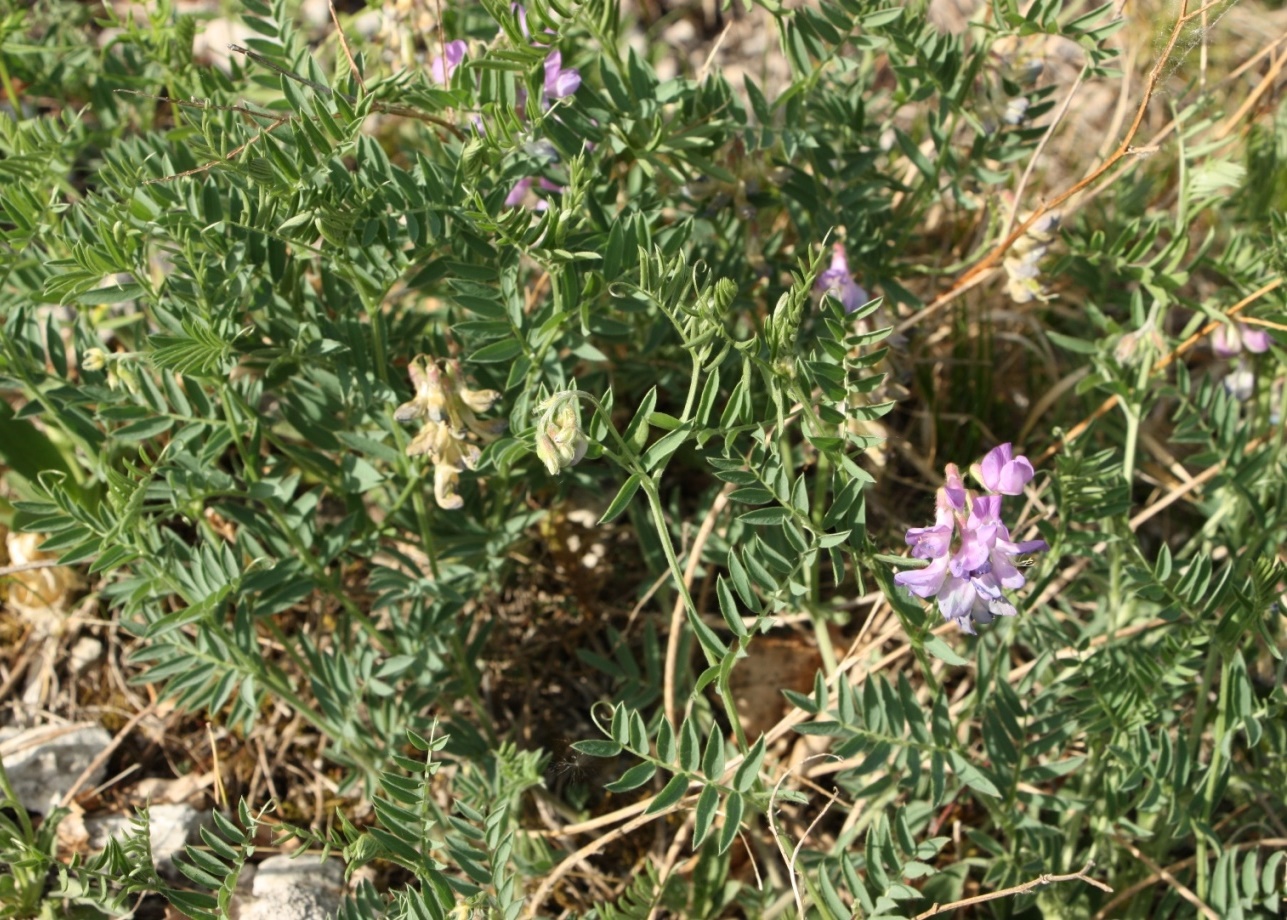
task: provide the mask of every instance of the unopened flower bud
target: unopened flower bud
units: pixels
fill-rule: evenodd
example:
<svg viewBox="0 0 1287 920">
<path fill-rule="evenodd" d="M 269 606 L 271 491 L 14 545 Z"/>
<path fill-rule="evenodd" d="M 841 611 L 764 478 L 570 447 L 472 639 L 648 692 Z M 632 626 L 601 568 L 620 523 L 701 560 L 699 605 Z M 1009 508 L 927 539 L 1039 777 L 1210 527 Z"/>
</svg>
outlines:
<svg viewBox="0 0 1287 920">
<path fill-rule="evenodd" d="M 1026 97 L 1016 97 L 1009 100 L 1003 112 L 1002 119 L 1006 124 L 1014 126 L 1022 124 L 1026 119 L 1030 103 Z"/>
<path fill-rule="evenodd" d="M 103 349 L 95 347 L 87 350 L 83 355 L 81 359 L 81 369 L 93 372 L 101 371 L 107 366 L 109 358 L 107 354 Z"/>
<path fill-rule="evenodd" d="M 588 448 L 588 441 L 581 429 L 579 408 L 574 391 L 562 391 L 544 401 L 538 409 L 541 414 L 537 425 L 535 447 L 537 455 L 551 475 L 573 466 L 583 458 Z"/>
</svg>

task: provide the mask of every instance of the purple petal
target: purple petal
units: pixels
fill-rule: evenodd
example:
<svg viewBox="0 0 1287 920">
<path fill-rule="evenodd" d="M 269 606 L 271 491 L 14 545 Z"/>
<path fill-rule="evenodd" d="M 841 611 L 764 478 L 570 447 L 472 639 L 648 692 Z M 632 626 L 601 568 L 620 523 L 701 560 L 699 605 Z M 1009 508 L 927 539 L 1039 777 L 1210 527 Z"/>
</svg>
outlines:
<svg viewBox="0 0 1287 920">
<path fill-rule="evenodd" d="M 990 561 L 991 567 L 991 577 L 1001 586 L 1007 589 L 1014 590 L 1022 587 L 1027 582 L 1022 573 L 1011 561 L 1009 557 L 1001 553 L 993 553 Z M 999 590 L 996 596 L 1000 597 Z"/>
<path fill-rule="evenodd" d="M 1015 458 L 1004 466 L 1002 470 L 997 490 L 1003 494 L 1016 495 L 1021 494 L 1025 486 L 1034 477 L 1035 472 L 1029 460 L 1024 455 Z"/>
<path fill-rule="evenodd" d="M 1027 541 L 1021 543 L 1013 544 L 1014 548 L 1011 552 L 1018 555 L 1022 555 L 1049 550 L 1049 545 L 1042 539 Z"/>
<path fill-rule="evenodd" d="M 551 99 L 558 99 L 574 94 L 580 85 L 581 79 L 579 72 L 574 68 L 562 69 L 561 51 L 555 49 L 549 53 L 544 62 L 545 78 L 545 95 Z"/>
<path fill-rule="evenodd" d="M 837 242 L 833 246 L 833 253 L 831 262 L 829 268 L 829 272 L 838 275 L 848 276 L 851 272 L 847 260 L 847 256 L 843 243 Z"/>
<path fill-rule="evenodd" d="M 575 94 L 581 83 L 581 77 L 578 70 L 574 68 L 570 68 L 558 73 L 553 89 L 548 91 L 548 95 L 554 99 L 564 98 Z"/>
<path fill-rule="evenodd" d="M 530 35 L 525 7 L 516 2 L 511 4 L 511 10 L 516 14 L 523 36 L 530 40 Z"/>
<path fill-rule="evenodd" d="M 972 503 L 972 509 L 966 527 L 971 528 L 976 528 L 988 525 L 996 526 L 1000 524 L 1001 495 L 993 495 L 976 496 Z"/>
<path fill-rule="evenodd" d="M 946 480 L 943 492 L 951 507 L 959 511 L 965 509 L 967 493 L 959 470 L 955 464 L 950 463 L 945 466 L 945 474 Z"/>
<path fill-rule="evenodd" d="M 925 568 L 905 571 L 895 574 L 894 582 L 920 597 L 929 598 L 938 594 L 947 575 L 947 559 L 944 555 Z"/>
<path fill-rule="evenodd" d="M 1240 401 L 1247 401 L 1255 394 L 1255 375 L 1246 359 L 1239 359 L 1234 368 L 1223 380 L 1225 388 L 1234 398 Z"/>
<path fill-rule="evenodd" d="M 993 524 L 976 528 L 966 528 L 962 533 L 961 546 L 951 558 L 949 568 L 955 576 L 962 577 L 984 565 L 987 561 L 996 539 L 996 528 Z"/>
<path fill-rule="evenodd" d="M 989 603 L 989 612 L 994 615 L 1009 616 L 1013 616 L 1017 615 L 1017 610 L 1011 603 L 1004 598 L 1000 598 Z"/>
<path fill-rule="evenodd" d="M 952 578 L 938 594 L 939 610 L 946 620 L 954 621 L 962 631 L 973 634 L 974 630 L 971 625 L 971 614 L 979 597 L 973 586 L 967 579 Z"/>
<path fill-rule="evenodd" d="M 940 558 L 948 553 L 953 530 L 952 526 L 938 525 L 933 527 L 909 529 L 905 536 L 906 543 L 913 548 L 912 553 L 913 558 Z"/>
<path fill-rule="evenodd" d="M 437 84 L 446 85 L 450 80 L 452 75 L 463 60 L 467 52 L 467 43 L 462 40 L 455 40 L 446 44 L 445 49 L 445 69 L 444 65 L 444 57 L 440 56 L 433 59 L 430 64 L 431 77 Z"/>
<path fill-rule="evenodd" d="M 1255 353 L 1265 353 L 1273 343 L 1267 331 L 1263 329 L 1250 327 L 1244 324 L 1240 324 L 1240 330 L 1243 344 L 1248 351 Z"/>
<path fill-rule="evenodd" d="M 527 194 L 531 187 L 533 181 L 532 177 L 526 177 L 519 180 L 514 186 L 506 198 L 504 204 L 505 207 L 513 208 L 522 205 Z"/>
<path fill-rule="evenodd" d="M 969 579 L 977 595 L 987 603 L 1001 597 L 1001 587 L 993 573 L 989 571 L 981 575 L 973 576 Z"/>
<path fill-rule="evenodd" d="M 1012 459 L 1012 444 L 1008 442 L 994 448 L 985 455 L 980 464 L 980 479 L 985 488 L 991 492 L 996 492 L 1003 467 Z"/>
<path fill-rule="evenodd" d="M 1230 358 L 1241 352 L 1242 342 L 1238 330 L 1232 324 L 1222 323 L 1212 332 L 1211 341 L 1213 353 L 1220 358 Z"/>
</svg>

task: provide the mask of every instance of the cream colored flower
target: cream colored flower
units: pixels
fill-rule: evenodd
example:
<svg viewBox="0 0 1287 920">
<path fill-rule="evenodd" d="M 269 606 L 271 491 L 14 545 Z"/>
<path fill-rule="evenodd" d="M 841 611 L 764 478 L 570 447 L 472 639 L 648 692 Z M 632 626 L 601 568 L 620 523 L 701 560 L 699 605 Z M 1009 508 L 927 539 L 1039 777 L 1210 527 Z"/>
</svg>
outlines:
<svg viewBox="0 0 1287 920">
<path fill-rule="evenodd" d="M 588 441 L 581 429 L 579 407 L 574 390 L 558 392 L 545 400 L 537 407 L 538 419 L 535 436 L 535 451 L 551 475 L 576 464 L 583 458 L 588 448 Z"/>
<path fill-rule="evenodd" d="M 426 420 L 405 451 L 410 456 L 427 456 L 434 465 L 434 492 L 437 503 L 443 509 L 454 510 L 463 506 L 463 500 L 458 491 L 460 472 L 465 469 L 476 469 L 481 459 L 481 447 L 467 439 L 472 436 L 488 442 L 504 429 L 504 420 L 483 422 L 474 413 L 489 410 L 502 396 L 495 390 L 472 390 L 464 386 L 462 371 L 458 362 L 450 361 L 444 369 L 432 358 L 421 356 L 411 362 L 409 374 L 416 391 L 412 399 L 396 408 L 394 416 L 397 421 Z"/>
</svg>

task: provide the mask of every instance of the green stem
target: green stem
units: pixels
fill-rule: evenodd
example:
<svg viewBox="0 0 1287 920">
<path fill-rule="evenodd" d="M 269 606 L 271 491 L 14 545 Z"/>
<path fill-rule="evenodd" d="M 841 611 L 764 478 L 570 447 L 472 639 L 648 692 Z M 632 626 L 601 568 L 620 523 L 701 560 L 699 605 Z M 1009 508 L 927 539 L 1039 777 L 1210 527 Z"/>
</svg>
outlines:
<svg viewBox="0 0 1287 920">
<path fill-rule="evenodd" d="M 1227 726 L 1231 673 L 1226 654 L 1208 656 L 1208 671 L 1204 675 L 1203 688 L 1209 686 L 1209 673 L 1213 662 L 1219 660 L 1221 664 L 1220 690 L 1217 703 L 1218 708 L 1212 742 L 1211 756 L 1202 793 L 1202 822 L 1206 827 L 1198 828 L 1195 853 L 1196 886 L 1198 898 L 1205 902 L 1208 896 L 1209 876 L 1207 857 L 1207 833 L 1215 803 L 1215 792 L 1219 777 L 1223 756 L 1223 744 Z M 1194 725 L 1195 741 L 1200 742 L 1202 730 L 1201 721 Z M 1200 702 L 1205 701 L 1206 695 L 1205 691 Z"/>
<path fill-rule="evenodd" d="M 417 489 L 412 495 L 413 508 L 416 515 L 422 543 L 428 560 L 430 571 L 436 581 L 439 577 L 439 569 L 434 537 L 431 528 L 423 489 Z"/>
</svg>

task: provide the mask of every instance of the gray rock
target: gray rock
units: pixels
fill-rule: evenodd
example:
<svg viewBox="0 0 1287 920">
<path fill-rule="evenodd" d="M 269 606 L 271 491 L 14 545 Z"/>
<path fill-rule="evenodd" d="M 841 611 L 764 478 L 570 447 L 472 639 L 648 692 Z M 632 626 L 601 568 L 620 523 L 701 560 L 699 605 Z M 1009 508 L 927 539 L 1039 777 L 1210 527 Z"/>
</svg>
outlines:
<svg viewBox="0 0 1287 920">
<path fill-rule="evenodd" d="M 307 854 L 295 858 L 285 855 L 270 857 L 257 866 L 251 890 L 252 897 L 241 903 L 238 914 L 239 920 L 325 920 L 339 909 L 344 890 L 344 874 L 342 861 L 334 859 L 323 861 L 316 856 Z"/>
<path fill-rule="evenodd" d="M 112 736 L 100 726 L 88 723 L 71 725 L 47 725 L 18 731 L 11 729 L 0 730 L 0 756 L 20 803 L 30 811 L 43 814 L 55 808 L 88 766 L 112 742 Z M 104 761 L 91 773 L 79 791 L 91 789 L 104 779 L 106 765 Z"/>
<path fill-rule="evenodd" d="M 173 856 L 182 850 L 186 843 L 200 843 L 199 828 L 208 820 L 206 815 L 185 804 L 160 804 L 149 806 L 149 833 L 153 860 L 157 870 L 165 875 L 174 871 Z M 83 820 L 89 837 L 88 844 L 92 850 L 102 850 L 110 837 L 121 837 L 130 832 L 132 822 L 129 816 L 112 815 L 101 817 L 88 817 Z"/>
</svg>

